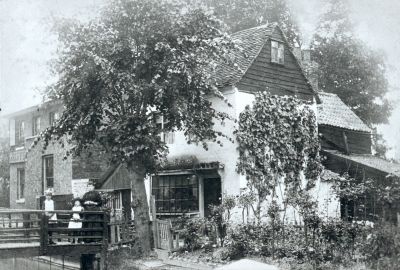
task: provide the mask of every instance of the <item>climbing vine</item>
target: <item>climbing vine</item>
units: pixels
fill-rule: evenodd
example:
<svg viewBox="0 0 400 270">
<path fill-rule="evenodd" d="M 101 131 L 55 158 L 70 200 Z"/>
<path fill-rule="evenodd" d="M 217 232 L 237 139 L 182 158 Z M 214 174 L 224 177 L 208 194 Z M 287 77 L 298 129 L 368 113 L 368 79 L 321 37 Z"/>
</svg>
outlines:
<svg viewBox="0 0 400 270">
<path fill-rule="evenodd" d="M 257 206 L 254 212 L 256 217 L 260 222 L 261 216 L 261 204 L 271 195 L 271 202 L 275 204 L 277 183 L 282 179 L 286 190 L 286 198 L 285 205 L 290 202 L 303 201 L 298 199 L 304 190 L 308 190 L 312 188 L 321 171 L 322 166 L 320 162 L 318 137 L 315 114 L 309 105 L 293 96 L 273 96 L 265 92 L 257 93 L 252 106 L 247 106 L 240 115 L 238 128 L 235 133 L 239 144 L 239 159 L 237 163 L 237 171 L 246 176 L 249 189 L 257 195 Z"/>
</svg>

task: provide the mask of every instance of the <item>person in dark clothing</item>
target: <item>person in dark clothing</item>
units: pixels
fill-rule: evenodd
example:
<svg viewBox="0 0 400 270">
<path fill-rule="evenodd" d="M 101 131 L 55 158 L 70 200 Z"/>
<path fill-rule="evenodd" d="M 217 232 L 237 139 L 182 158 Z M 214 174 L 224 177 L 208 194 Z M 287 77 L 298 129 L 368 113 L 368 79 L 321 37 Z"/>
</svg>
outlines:
<svg viewBox="0 0 400 270">
<path fill-rule="evenodd" d="M 102 223 L 103 219 L 101 214 L 91 213 L 86 213 L 82 216 L 86 222 L 83 222 L 83 228 L 94 229 L 99 229 L 99 231 L 91 231 L 85 232 L 84 236 L 102 236 L 102 228 L 106 225 Z M 93 191 L 94 187 L 92 190 L 85 193 L 82 198 L 83 204 L 85 211 L 101 211 L 102 199 L 100 193 L 94 190 Z M 84 238 L 84 243 L 89 243 L 101 241 L 101 238 L 97 239 L 89 238 Z"/>
</svg>

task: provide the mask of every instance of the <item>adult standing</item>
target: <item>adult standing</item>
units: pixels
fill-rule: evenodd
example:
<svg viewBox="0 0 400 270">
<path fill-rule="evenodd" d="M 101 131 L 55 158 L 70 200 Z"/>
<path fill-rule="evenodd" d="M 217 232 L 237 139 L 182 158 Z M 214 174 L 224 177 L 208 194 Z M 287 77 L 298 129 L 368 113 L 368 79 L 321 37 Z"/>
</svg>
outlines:
<svg viewBox="0 0 400 270">
<path fill-rule="evenodd" d="M 94 190 L 94 186 L 90 184 L 89 188 L 90 190 L 84 194 L 82 198 L 83 204 L 85 211 L 100 211 L 102 204 L 102 200 L 101 196 L 99 192 Z M 89 231 L 84 234 L 87 236 L 103 236 L 101 231 L 104 226 L 102 216 L 101 214 L 91 213 L 84 213 L 84 219 L 83 228 L 95 229 L 99 229 L 99 231 L 91 232 Z M 86 238 L 84 241 L 89 243 L 92 242 L 101 241 L 101 239 Z"/>
<path fill-rule="evenodd" d="M 85 237 L 84 238 L 84 242 L 87 243 L 102 241 L 102 239 L 97 239 L 89 238 L 87 237 L 103 236 L 101 231 L 106 224 L 102 223 L 103 220 L 101 215 L 94 213 L 84 213 L 83 218 L 84 216 L 83 223 L 83 228 L 90 229 L 97 229 L 100 231 L 88 231 L 84 232 Z M 83 206 L 86 211 L 101 211 L 102 200 L 101 196 L 99 192 L 94 190 L 93 184 L 89 184 L 89 191 L 84 194 L 82 198 Z M 94 269 L 95 254 L 81 254 L 81 269 Z"/>
</svg>

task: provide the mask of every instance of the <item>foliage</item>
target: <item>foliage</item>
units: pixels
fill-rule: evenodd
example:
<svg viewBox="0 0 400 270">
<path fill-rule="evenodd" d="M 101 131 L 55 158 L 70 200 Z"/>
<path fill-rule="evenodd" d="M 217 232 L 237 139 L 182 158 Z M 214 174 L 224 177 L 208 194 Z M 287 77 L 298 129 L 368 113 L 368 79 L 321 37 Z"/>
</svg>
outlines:
<svg viewBox="0 0 400 270">
<path fill-rule="evenodd" d="M 396 223 L 397 219 L 396 213 L 398 212 L 400 203 L 400 178 L 393 175 L 389 175 L 382 181 L 378 181 L 375 179 L 367 178 L 361 181 L 350 177 L 347 173 L 331 182 L 334 184 L 332 187 L 337 196 L 341 199 L 344 204 L 353 209 L 353 212 L 349 209 L 345 208 L 345 217 L 349 219 L 360 220 L 365 220 Z"/>
<path fill-rule="evenodd" d="M 166 1 L 140 1 L 116 0 L 104 9 L 101 17 L 87 23 L 72 21 L 60 23 L 57 29 L 61 45 L 55 67 L 59 80 L 49 90 L 49 96 L 63 99 L 65 110 L 57 125 L 50 127 L 45 134 L 46 141 L 68 134 L 75 145 L 73 152 L 78 153 L 94 143 L 98 143 L 118 161 L 141 161 L 150 171 L 156 159 L 162 157 L 167 148 L 158 135 L 164 131 L 182 130 L 198 140 L 213 139 L 222 134 L 213 131 L 214 119 L 223 120 L 229 116 L 212 108 L 207 96 L 223 96 L 213 84 L 211 67 L 215 67 L 217 62 L 225 60 L 225 55 L 233 46 L 229 39 L 221 29 L 220 23 L 213 17 L 200 9 L 190 9 L 182 3 Z M 162 115 L 168 123 L 162 131 L 156 124 L 156 119 Z"/>
<path fill-rule="evenodd" d="M 200 248 L 204 246 L 207 241 L 204 237 L 209 229 L 209 225 L 206 219 L 200 218 L 191 218 L 188 216 L 184 215 L 174 220 L 173 221 L 173 228 L 180 231 L 179 235 L 184 241 L 184 245 L 183 250 L 192 251 Z"/>
<path fill-rule="evenodd" d="M 267 196 L 271 195 L 271 201 L 275 200 L 275 190 L 279 181 L 283 178 L 288 198 L 295 197 L 299 194 L 312 188 L 321 170 L 319 155 L 319 146 L 317 134 L 315 115 L 310 107 L 294 97 L 287 97 L 271 96 L 266 92 L 257 94 L 252 107 L 247 106 L 244 111 L 240 114 L 238 130 L 235 131 L 239 147 L 239 159 L 237 165 L 237 171 L 246 176 L 250 191 L 257 195 L 257 208 L 255 214 L 258 220 L 261 221 L 261 203 L 266 200 Z M 303 171 L 307 182 L 302 182 L 302 175 Z"/>
<path fill-rule="evenodd" d="M 356 252 L 360 253 L 364 246 L 363 242 L 367 233 L 372 229 L 364 223 L 352 223 L 331 219 L 326 220 L 319 220 L 313 228 L 311 233 L 307 234 L 305 227 L 286 224 L 283 228 L 283 224 L 273 227 L 270 223 L 250 224 L 238 224 L 230 228 L 226 242 L 226 246 L 228 250 L 227 256 L 231 259 L 238 259 L 247 256 L 255 256 L 270 257 L 275 249 L 276 258 L 294 259 L 297 263 L 310 263 L 316 266 L 324 265 L 328 262 L 335 264 L 346 264 L 352 261 Z M 272 243 L 273 230 L 276 233 L 275 246 Z"/>
<path fill-rule="evenodd" d="M 365 239 L 364 245 L 362 247 L 362 251 L 364 256 L 367 263 L 375 269 L 379 267 L 378 269 L 396 269 L 400 264 L 400 231 L 399 227 L 386 224 L 379 224 L 372 229 L 374 230 L 370 230 Z"/>
<path fill-rule="evenodd" d="M 372 137 L 372 148 L 373 148 L 375 152 L 374 155 L 382 158 L 386 159 L 386 153 L 392 148 L 388 146 L 386 140 L 384 139 L 382 134 L 376 132 L 376 130 L 375 130 Z"/>
<path fill-rule="evenodd" d="M 286 0 L 271 0 L 267 1 L 261 0 L 244 1 L 236 0 L 203 0 L 197 1 L 195 0 L 194 2 L 203 4 L 210 8 L 214 11 L 215 16 L 222 20 L 229 28 L 231 32 L 235 32 L 254 27 L 271 22 L 277 22 L 285 34 L 290 44 L 297 47 L 301 46 L 301 39 L 298 27 L 289 8 Z"/>
<path fill-rule="evenodd" d="M 224 241 L 227 234 L 227 230 L 229 225 L 229 223 L 231 216 L 231 210 L 235 207 L 236 203 L 236 199 L 234 196 L 224 195 L 221 204 L 217 205 L 209 205 L 210 212 L 210 216 L 208 217 L 209 221 L 212 225 L 217 234 L 218 238 L 219 238 L 220 246 L 224 247 Z"/>
<path fill-rule="evenodd" d="M 191 251 L 202 248 L 207 251 L 211 250 L 215 247 L 219 246 L 223 247 L 227 235 L 227 231 L 230 225 L 231 211 L 236 206 L 236 200 L 234 196 L 225 195 L 220 205 L 209 205 L 210 215 L 205 218 L 191 218 L 185 215 L 174 220 L 173 225 L 174 229 L 180 231 L 180 237 L 182 237 L 184 241 L 184 246 L 183 250 L 187 250 Z"/>
<path fill-rule="evenodd" d="M 248 224 L 249 220 L 249 209 L 252 209 L 253 213 L 255 213 L 254 205 L 256 201 L 256 196 L 252 190 L 249 190 L 246 188 L 242 190 L 241 193 L 237 199 L 237 203 L 238 207 L 242 209 L 242 222 L 245 223 L 245 211 L 247 219 L 246 221 Z"/>
<path fill-rule="evenodd" d="M 388 91 L 388 83 L 386 77 L 386 68 L 384 56 L 380 53 L 372 50 L 365 45 L 361 40 L 357 39 L 354 30 L 353 25 L 349 18 L 349 7 L 346 1 L 330 0 L 326 13 L 322 17 L 315 35 L 313 45 L 315 60 L 319 65 L 319 73 L 318 80 L 319 86 L 323 91 L 337 94 L 365 123 L 370 124 L 387 123 L 391 111 L 391 107 L 385 95 Z"/>
</svg>

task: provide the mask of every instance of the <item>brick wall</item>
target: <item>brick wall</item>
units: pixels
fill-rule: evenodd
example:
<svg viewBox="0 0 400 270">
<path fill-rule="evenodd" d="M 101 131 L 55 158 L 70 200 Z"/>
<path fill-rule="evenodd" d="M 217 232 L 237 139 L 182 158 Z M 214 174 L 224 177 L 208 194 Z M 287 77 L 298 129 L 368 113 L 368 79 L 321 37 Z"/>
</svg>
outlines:
<svg viewBox="0 0 400 270">
<path fill-rule="evenodd" d="M 54 159 L 54 189 L 56 194 L 60 194 L 71 193 L 71 180 L 72 174 L 70 157 L 64 160 L 66 149 L 62 148 L 59 144 L 50 144 L 47 150 L 43 151 L 41 143 L 32 148 L 32 143 L 37 137 L 32 135 L 32 122 L 35 117 L 40 117 L 40 131 L 42 131 L 50 125 L 50 112 L 56 112 L 61 113 L 62 107 L 59 102 L 48 102 L 43 105 L 31 107 L 18 113 L 10 120 L 10 128 L 18 128 L 11 125 L 24 120 L 25 126 L 24 133 L 25 143 L 21 145 L 12 145 L 10 150 L 15 152 L 15 148 L 18 147 L 18 151 L 22 153 L 24 158 L 19 158 L 18 163 L 14 163 L 10 164 L 10 207 L 21 209 L 35 209 L 37 204 L 37 197 L 43 194 L 43 156 L 49 155 L 53 155 Z M 17 168 L 25 168 L 25 179 L 24 200 L 17 200 Z M 11 137 L 16 132 L 10 132 Z"/>
</svg>

